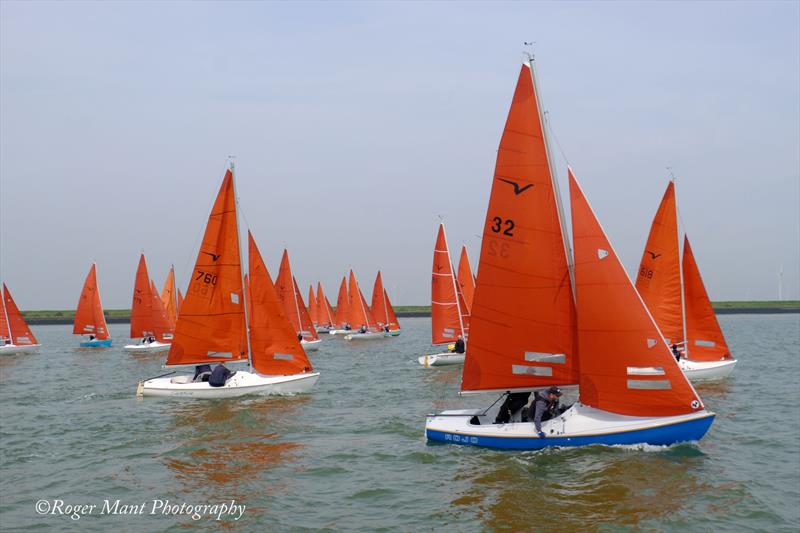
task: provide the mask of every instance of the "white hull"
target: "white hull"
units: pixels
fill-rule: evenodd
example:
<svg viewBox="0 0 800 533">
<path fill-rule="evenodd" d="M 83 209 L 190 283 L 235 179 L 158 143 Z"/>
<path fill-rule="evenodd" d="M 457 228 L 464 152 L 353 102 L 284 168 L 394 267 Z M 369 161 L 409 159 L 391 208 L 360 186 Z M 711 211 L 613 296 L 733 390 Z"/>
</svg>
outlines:
<svg viewBox="0 0 800 533">
<path fill-rule="evenodd" d="M 685 415 L 662 417 L 638 417 L 614 414 L 577 403 L 561 415 L 553 419 L 542 422 L 541 427 L 545 437 L 539 437 L 532 422 L 520 422 L 519 412 L 511 422 L 504 424 L 493 424 L 500 405 L 495 405 L 484 415 L 482 409 L 446 411 L 426 417 L 426 437 L 431 440 L 500 448 L 521 449 L 536 449 L 549 446 L 577 446 L 593 444 L 644 444 L 667 445 L 675 442 L 696 441 L 704 435 L 714 418 L 714 414 L 704 410 Z M 476 415 L 481 424 L 473 424 Z"/>
<path fill-rule="evenodd" d="M 221 387 L 212 387 L 206 382 L 191 382 L 191 376 L 185 375 L 157 378 L 140 382 L 137 391 L 137 395 L 160 397 L 180 397 L 210 399 L 238 397 L 251 394 L 270 395 L 281 395 L 306 393 L 311 390 L 319 377 L 319 372 L 314 372 L 283 376 L 263 375 L 247 371 L 238 371 Z"/>
<path fill-rule="evenodd" d="M 351 331 L 350 333 L 343 338 L 348 341 L 357 340 L 362 340 L 381 339 L 385 338 L 384 332 L 372 332 L 360 333 Z"/>
<path fill-rule="evenodd" d="M 687 359 L 680 359 L 679 366 L 689 380 L 694 382 L 719 380 L 729 377 L 738 360 L 730 359 L 709 362 L 701 361 L 695 361 Z"/>
<path fill-rule="evenodd" d="M 166 351 L 170 349 L 171 344 L 167 343 L 162 343 L 158 341 L 150 343 L 125 345 L 123 349 L 128 352 L 137 353 L 156 353 Z"/>
<path fill-rule="evenodd" d="M 327 332 L 331 335 L 347 335 L 353 333 L 353 330 L 337 329 L 332 329 Z"/>
<path fill-rule="evenodd" d="M 311 351 L 317 351 L 322 341 L 321 339 L 311 341 L 301 340 L 301 345 L 306 352 Z"/>
<path fill-rule="evenodd" d="M 462 353 L 463 354 L 449 352 L 427 355 L 417 358 L 420 364 L 425 367 L 439 366 L 458 365 L 464 364 L 466 354 Z"/>
<path fill-rule="evenodd" d="M 0 346 L 0 355 L 9 355 L 21 353 L 26 353 L 33 352 L 37 351 L 41 344 L 21 345 L 8 344 Z"/>
<path fill-rule="evenodd" d="M 329 332 L 331 328 L 327 326 L 315 326 L 315 331 L 318 333 L 327 333 Z"/>
</svg>

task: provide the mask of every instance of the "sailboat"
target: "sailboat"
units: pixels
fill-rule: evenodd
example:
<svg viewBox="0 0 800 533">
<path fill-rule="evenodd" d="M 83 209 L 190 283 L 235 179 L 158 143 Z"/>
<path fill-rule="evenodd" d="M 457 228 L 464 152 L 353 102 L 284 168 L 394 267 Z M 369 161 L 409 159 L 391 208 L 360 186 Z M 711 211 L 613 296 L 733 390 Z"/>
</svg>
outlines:
<svg viewBox="0 0 800 533">
<path fill-rule="evenodd" d="M 87 339 L 80 342 L 80 347 L 108 347 L 112 345 L 100 298 L 96 272 L 96 263 L 93 263 L 85 280 L 79 300 L 74 320 L 73 334 L 88 335 Z"/>
<path fill-rule="evenodd" d="M 179 306 L 179 299 L 178 294 L 175 289 L 175 285 L 174 266 L 171 266 L 163 287 L 161 294 L 161 300 L 167 314 L 171 329 L 174 330 L 177 319 Z"/>
<path fill-rule="evenodd" d="M 335 327 L 329 330 L 329 334 L 334 335 L 348 335 L 351 331 L 349 321 L 350 305 L 349 296 L 346 278 L 343 276 L 339 289 L 337 300 L 337 305 L 335 311 Z"/>
<path fill-rule="evenodd" d="M 461 338 L 466 342 L 468 335 L 468 315 L 466 307 L 452 263 L 447 242 L 444 224 L 440 224 L 434 251 L 431 284 L 431 329 L 433 345 L 451 345 Z M 419 363 L 425 367 L 464 364 L 466 353 L 446 352 L 426 354 L 418 358 Z"/>
<path fill-rule="evenodd" d="M 314 293 L 313 285 L 310 284 L 308 294 L 308 313 L 311 319 L 312 325 L 318 333 L 317 325 L 319 324 L 319 318 L 318 314 L 319 308 L 316 297 Z"/>
<path fill-rule="evenodd" d="M 149 275 L 144 254 L 141 253 L 137 269 L 131 307 L 130 338 L 142 338 L 140 343 L 124 345 L 124 350 L 130 352 L 139 352 L 156 353 L 168 350 L 170 346 L 168 341 L 172 339 L 173 328 L 170 323 L 166 310 L 157 291 L 151 281 Z"/>
<path fill-rule="evenodd" d="M 359 288 L 354 272 L 350 269 L 349 276 L 349 316 L 348 323 L 355 328 L 346 335 L 344 339 L 349 341 L 356 340 L 364 340 L 384 338 L 384 331 L 380 328 Z"/>
<path fill-rule="evenodd" d="M 221 387 L 211 387 L 200 372 L 196 380 L 192 375 L 162 376 L 139 382 L 137 395 L 203 398 L 223 398 L 254 394 L 287 394 L 308 392 L 318 380 L 319 372 L 314 372 L 283 309 L 269 275 L 252 236 L 248 235 L 249 255 L 249 294 L 245 295 L 244 280 L 238 232 L 238 216 L 232 164 L 225 176 L 210 215 L 184 304 L 179 315 L 173 340 L 167 359 L 167 365 L 175 367 L 239 362 L 249 364 L 248 370 L 237 370 Z"/>
<path fill-rule="evenodd" d="M 297 284 L 292 273 L 287 250 L 284 250 L 275 284 L 278 296 L 284 307 L 285 312 L 293 326 L 302 346 L 308 351 L 318 350 L 321 341 L 307 311 Z"/>
<path fill-rule="evenodd" d="M 457 279 L 464 301 L 468 314 L 470 314 L 473 305 L 475 286 L 475 279 L 471 269 L 467 252 L 466 246 L 464 245 L 461 250 L 458 267 L 458 272 Z"/>
<path fill-rule="evenodd" d="M 318 282 L 317 287 L 317 294 L 316 299 L 318 323 L 315 327 L 317 332 L 329 332 L 335 325 L 334 313 L 326 296 L 323 291 L 321 282 Z"/>
<path fill-rule="evenodd" d="M 684 236 L 683 256 L 680 255 L 675 188 L 675 181 L 670 181 L 654 218 L 636 279 L 636 287 L 668 342 L 680 356 L 679 365 L 690 380 L 703 381 L 722 379 L 730 375 L 737 361 L 732 357 L 712 307 L 689 244 L 688 237 Z"/>
<path fill-rule="evenodd" d="M 382 272 L 378 271 L 373 289 L 371 310 L 373 315 L 378 322 L 378 326 L 384 330 L 386 336 L 399 336 L 401 332 L 399 322 L 390 301 L 387 293 L 383 285 L 381 273 Z"/>
<path fill-rule="evenodd" d="M 0 355 L 6 355 L 36 351 L 41 346 L 19 310 L 10 292 L 5 283 L 3 283 L 3 288 L 0 317 Z"/>
<path fill-rule="evenodd" d="M 498 402 L 484 410 L 456 410 L 427 416 L 426 437 L 432 441 L 510 449 L 537 449 L 553 446 L 640 444 L 664 445 L 701 439 L 716 416 L 705 409 L 695 390 L 684 376 L 656 324 L 628 276 L 571 171 L 569 175 L 575 263 L 564 230 L 563 211 L 548 149 L 544 123 L 539 109 L 531 62 L 523 64 L 499 149 L 483 236 L 468 359 L 462 377 L 461 393 L 499 391 L 503 395 L 557 385 L 579 385 L 579 399 L 560 414 L 542 423 L 540 433 L 516 411 L 508 423 L 494 423 Z"/>
</svg>

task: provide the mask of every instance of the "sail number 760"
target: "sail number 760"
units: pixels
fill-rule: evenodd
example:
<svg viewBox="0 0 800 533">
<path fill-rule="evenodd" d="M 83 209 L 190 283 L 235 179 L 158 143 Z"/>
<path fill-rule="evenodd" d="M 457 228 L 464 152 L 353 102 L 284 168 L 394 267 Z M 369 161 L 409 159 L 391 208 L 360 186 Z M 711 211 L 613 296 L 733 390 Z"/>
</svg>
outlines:
<svg viewBox="0 0 800 533">
<path fill-rule="evenodd" d="M 512 219 L 508 219 L 504 220 L 500 217 L 494 217 L 492 220 L 493 223 L 490 227 L 491 231 L 497 233 L 501 233 L 507 236 L 513 236 L 513 229 L 515 228 L 515 224 Z"/>
<path fill-rule="evenodd" d="M 201 271 L 197 271 L 197 276 L 195 279 L 195 281 L 202 279 L 203 283 L 215 285 L 217 280 L 217 275 Z"/>
</svg>

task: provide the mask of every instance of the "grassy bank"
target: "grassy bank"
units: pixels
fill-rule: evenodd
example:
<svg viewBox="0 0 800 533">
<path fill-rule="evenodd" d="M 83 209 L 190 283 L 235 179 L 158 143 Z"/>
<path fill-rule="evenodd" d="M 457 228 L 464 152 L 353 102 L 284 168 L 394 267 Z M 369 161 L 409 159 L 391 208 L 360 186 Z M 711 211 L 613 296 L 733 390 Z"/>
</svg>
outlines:
<svg viewBox="0 0 800 533">
<path fill-rule="evenodd" d="M 775 309 L 800 308 L 800 301 L 796 300 L 785 300 L 781 301 L 729 301 L 713 302 L 714 309 Z M 74 310 L 29 310 L 23 312 L 24 318 L 37 319 L 70 319 L 74 318 Z M 430 306 L 395 306 L 395 310 L 398 314 L 413 313 L 430 313 Z M 130 317 L 130 309 L 105 309 L 105 316 L 111 319 L 122 319 Z"/>
</svg>

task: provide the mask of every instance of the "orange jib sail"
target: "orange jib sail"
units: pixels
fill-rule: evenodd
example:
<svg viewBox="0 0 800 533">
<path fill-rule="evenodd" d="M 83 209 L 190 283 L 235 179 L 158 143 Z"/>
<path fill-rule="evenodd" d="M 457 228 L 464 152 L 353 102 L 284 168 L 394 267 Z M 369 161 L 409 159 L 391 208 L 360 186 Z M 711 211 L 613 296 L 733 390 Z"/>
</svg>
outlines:
<svg viewBox="0 0 800 533">
<path fill-rule="evenodd" d="M 688 359 L 700 361 L 716 361 L 732 358 L 700 274 L 688 239 L 685 235 L 683 253 L 683 272 L 687 338 L 686 355 Z"/>
<path fill-rule="evenodd" d="M 371 305 L 370 307 L 373 315 L 379 324 L 380 325 L 385 325 L 389 324 L 388 310 L 386 306 L 385 294 L 380 270 L 378 271 L 373 288 Z"/>
<path fill-rule="evenodd" d="M 150 279 L 144 255 L 141 253 L 136 273 L 131 310 L 130 333 L 130 338 L 144 337 L 155 334 L 152 317 L 153 317 L 151 286 Z"/>
<path fill-rule="evenodd" d="M 457 287 L 445 233 L 444 225 L 440 224 L 434 251 L 432 271 L 431 294 L 432 344 L 436 345 L 454 342 L 458 337 L 464 335 L 464 328 Z"/>
<path fill-rule="evenodd" d="M 644 301 L 668 343 L 681 343 L 684 339 L 684 332 L 681 287 L 681 272 L 675 192 L 674 183 L 670 181 L 654 218 L 642 258 L 636 280 L 636 288 Z"/>
<path fill-rule="evenodd" d="M 298 340 L 293 326 L 286 316 L 283 305 L 279 300 L 273 283 L 252 235 L 248 234 L 249 278 L 250 341 L 253 367 L 261 374 L 272 375 L 288 375 L 312 371 L 312 366 Z"/>
<path fill-rule="evenodd" d="M 88 274 L 82 289 L 76 312 L 74 321 L 73 334 L 80 334 L 93 335 L 99 340 L 104 340 L 109 338 L 108 330 L 100 298 L 96 274 L 96 264 L 93 264 Z"/>
<path fill-rule="evenodd" d="M 297 302 L 297 306 L 299 313 L 301 328 L 299 332 L 305 340 L 318 340 L 318 335 L 301 295 L 296 279 L 292 278 L 295 294 L 295 298 Z"/>
<path fill-rule="evenodd" d="M 179 288 L 177 291 L 177 312 L 179 315 L 184 298 L 182 293 Z M 176 322 L 177 324 L 177 319 Z"/>
<path fill-rule="evenodd" d="M 336 325 L 342 327 L 349 321 L 349 296 L 347 286 L 346 278 L 343 277 L 338 293 L 337 304 L 335 312 L 335 321 Z"/>
<path fill-rule="evenodd" d="M 311 318 L 312 323 L 316 325 L 320 323 L 319 310 L 319 306 L 316 298 L 314 292 L 313 285 L 310 285 L 308 295 L 308 311 Z"/>
<path fill-rule="evenodd" d="M 178 310 L 178 301 L 175 286 L 174 267 L 171 267 L 169 271 L 161 293 L 161 300 L 167 314 L 172 329 L 174 329 L 177 320 Z"/>
<path fill-rule="evenodd" d="M 349 315 L 349 322 L 354 329 L 364 326 L 370 329 L 376 328 L 377 324 L 371 313 L 361 292 L 356 279 L 354 272 L 350 269 L 349 278 L 349 300 L 350 304 Z"/>
<path fill-rule="evenodd" d="M 466 305 L 466 310 L 471 311 L 474 299 L 475 283 L 475 279 L 472 273 L 466 248 L 466 246 L 462 246 L 460 258 L 459 259 L 457 280 Z"/>
<path fill-rule="evenodd" d="M 6 340 L 11 340 L 11 335 L 7 318 L 6 313 L 5 297 L 0 302 L 0 342 L 4 344 Z"/>
<path fill-rule="evenodd" d="M 303 330 L 299 306 L 296 293 L 288 254 L 288 250 L 284 250 L 275 284 L 275 288 L 279 299 L 284 307 L 285 313 L 295 330 L 295 335 Z"/>
<path fill-rule="evenodd" d="M 384 297 L 386 305 L 388 316 L 389 323 L 388 321 L 390 331 L 396 331 L 401 329 L 400 326 L 399 321 L 394 310 L 389 298 L 388 294 L 384 288 Z"/>
<path fill-rule="evenodd" d="M 539 109 L 529 65 L 525 64 L 521 69 L 499 148 L 485 223 L 470 325 L 469 348 L 462 379 L 462 390 L 480 390 L 528 388 L 554 384 L 574 384 L 578 382 L 578 361 L 575 343 L 575 311 L 565 243 L 558 211 L 556 186 L 549 165 Z"/>
<path fill-rule="evenodd" d="M 570 191 L 575 254 L 575 277 L 577 300 L 578 343 L 580 347 L 580 398 L 582 403 L 605 411 L 632 416 L 670 416 L 692 413 L 703 409 L 702 403 L 680 369 L 654 320 L 629 278 L 575 179 L 570 172 Z"/>
<path fill-rule="evenodd" d="M 321 282 L 318 282 L 317 287 L 317 295 L 316 297 L 318 309 L 318 317 L 321 322 L 319 323 L 326 325 L 333 325 L 335 322 L 333 309 L 331 307 L 322 287 Z"/>
<path fill-rule="evenodd" d="M 160 341 L 171 341 L 173 334 L 174 328 L 170 322 L 167 311 L 162 302 L 157 290 L 155 283 L 151 281 L 151 289 L 150 293 L 152 302 L 151 307 L 152 316 L 151 319 L 152 327 L 155 337 Z"/>
<path fill-rule="evenodd" d="M 167 361 L 167 365 L 197 364 L 247 359 L 247 353 L 244 312 L 244 295 L 241 262 L 239 251 L 236 206 L 232 170 L 227 170 L 210 215 L 191 278 L 185 300 L 181 307 Z"/>
<path fill-rule="evenodd" d="M 5 333 L 2 330 L 2 324 L 0 324 L 0 333 L 3 337 L 10 338 L 13 344 L 20 346 L 39 344 L 17 306 L 10 292 L 4 282 L 3 287 L 3 300 L 8 321 Z M 5 321 L 5 316 L 0 320 Z"/>
</svg>

